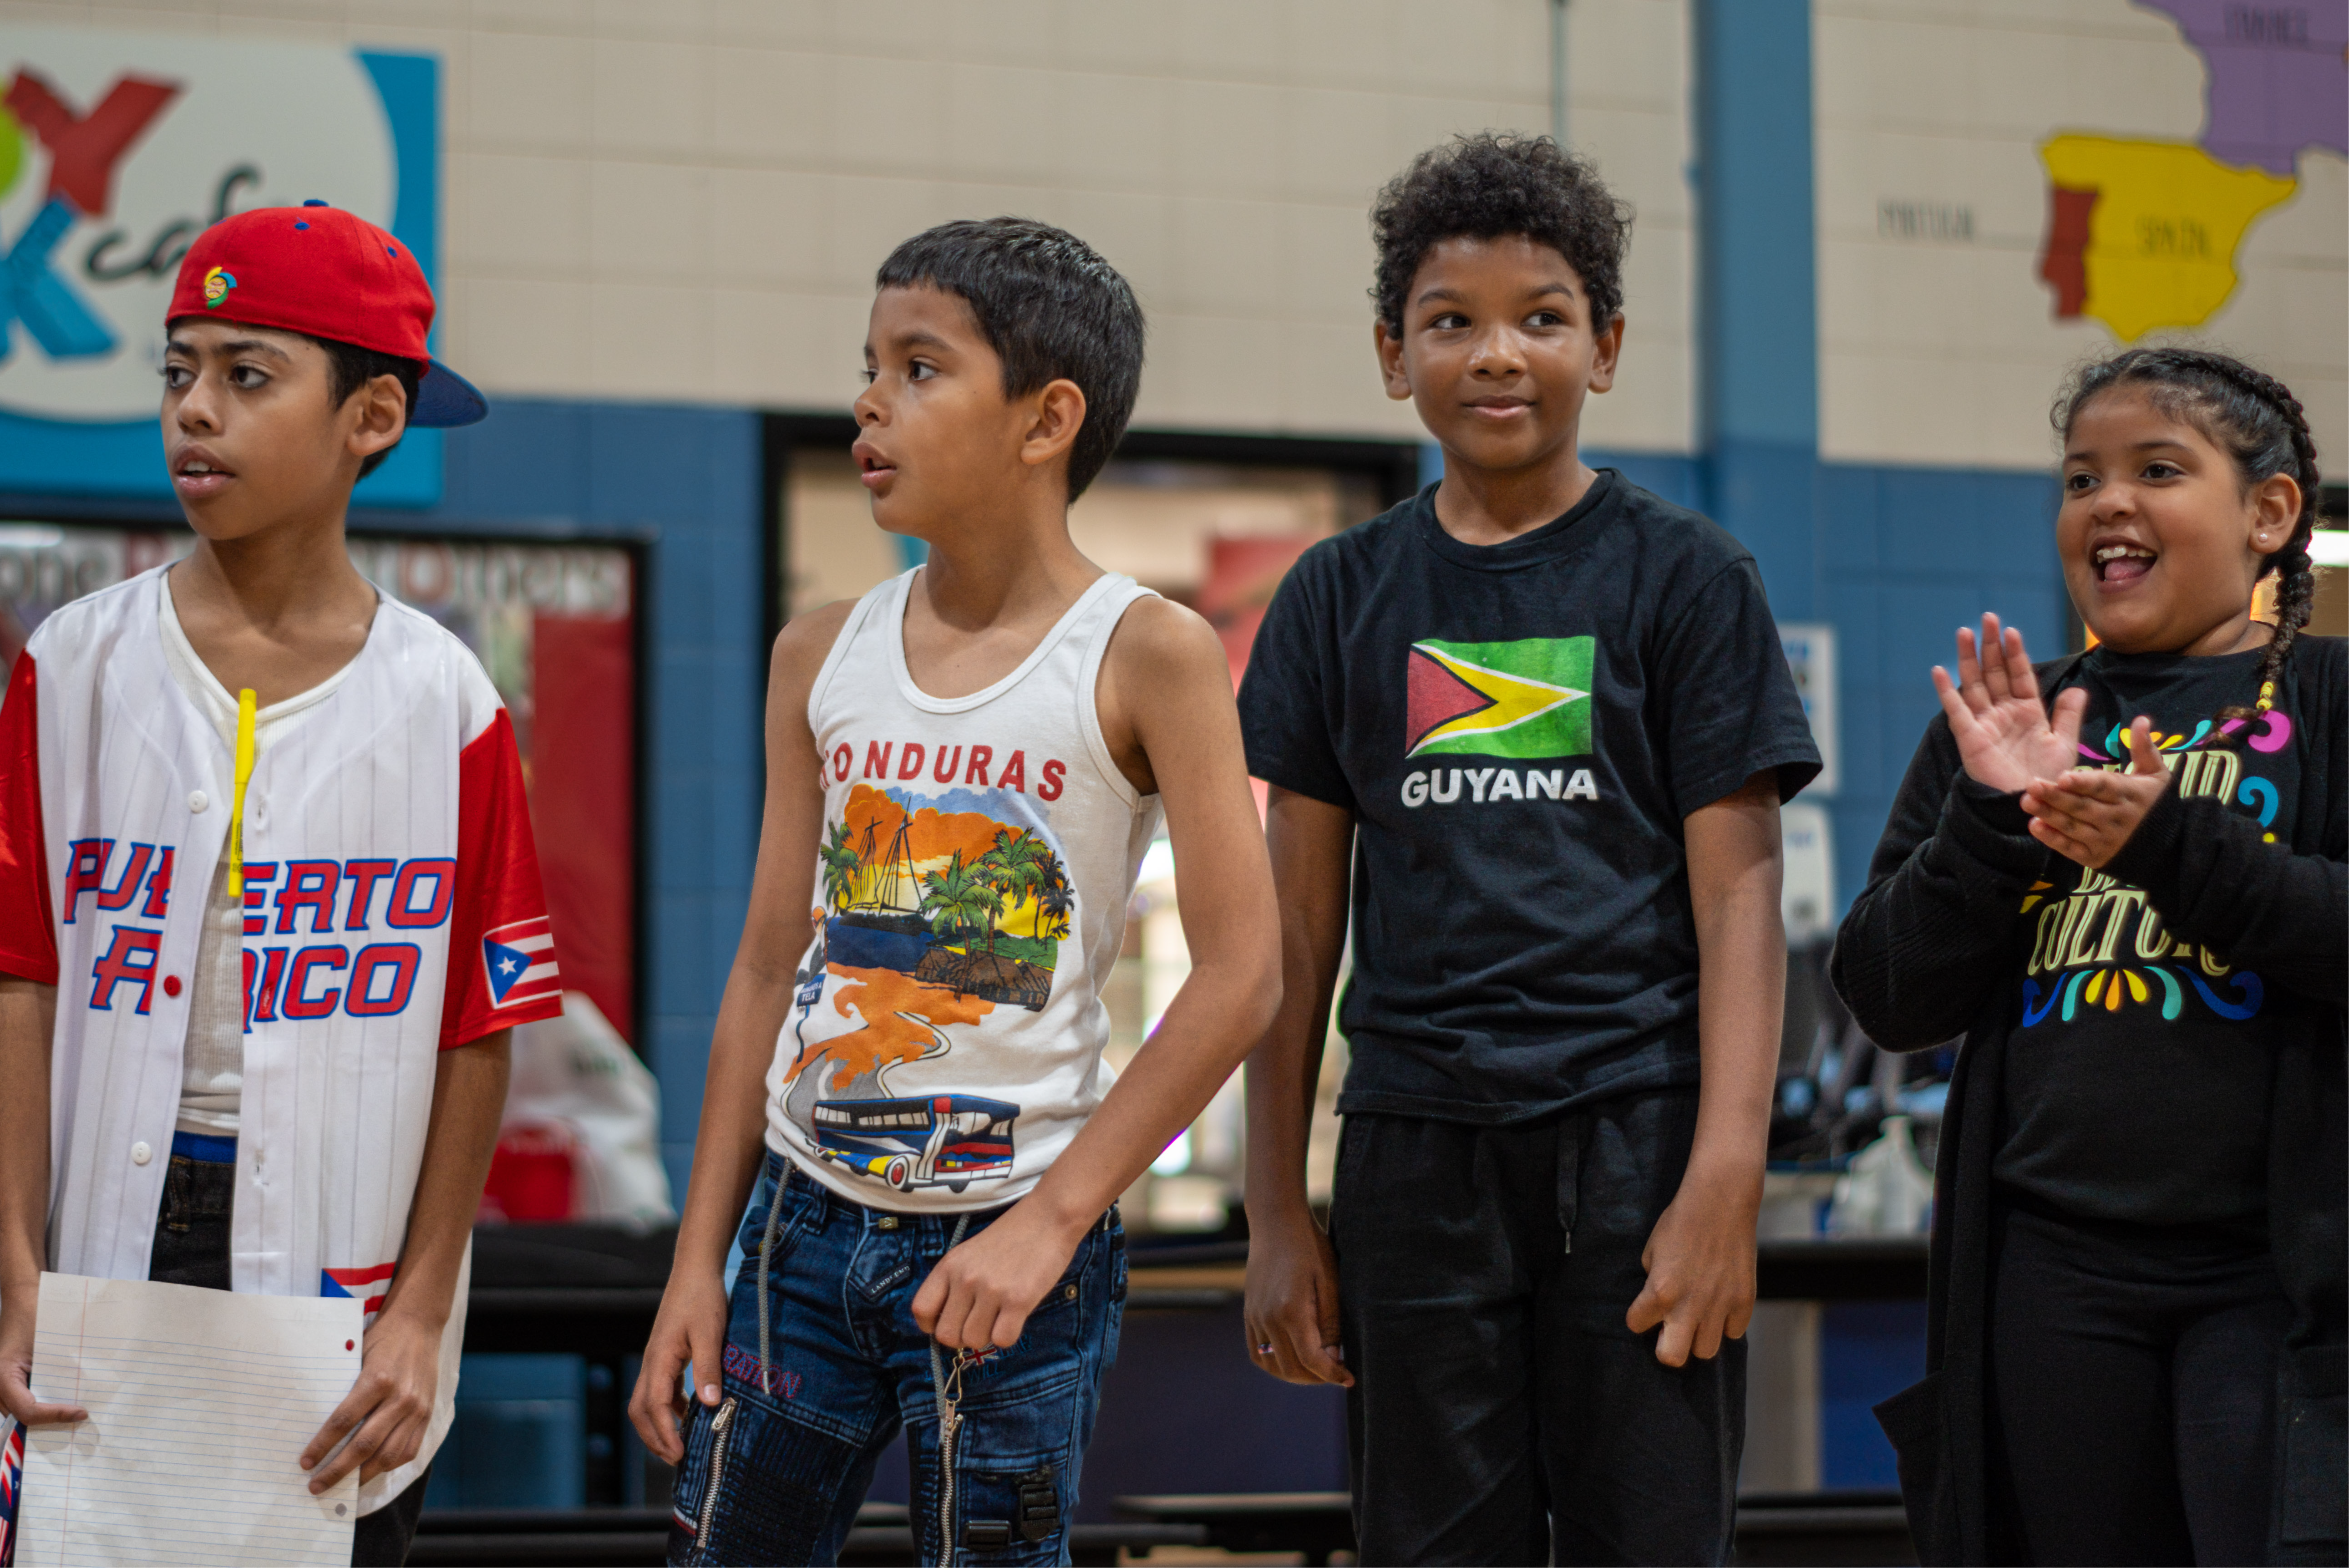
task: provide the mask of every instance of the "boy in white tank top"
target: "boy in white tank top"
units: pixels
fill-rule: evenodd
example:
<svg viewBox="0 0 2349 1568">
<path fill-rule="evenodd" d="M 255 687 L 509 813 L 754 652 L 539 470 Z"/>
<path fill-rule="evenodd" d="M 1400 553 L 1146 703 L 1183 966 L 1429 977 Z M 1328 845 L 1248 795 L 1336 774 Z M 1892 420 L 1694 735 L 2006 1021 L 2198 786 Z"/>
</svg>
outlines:
<svg viewBox="0 0 2349 1568">
<path fill-rule="evenodd" d="M 1143 319 L 1126 281 L 1080 240 L 1040 223 L 1009 218 L 944 224 L 903 244 L 879 271 L 854 450 L 879 526 L 927 543 L 927 564 L 864 597 L 799 618 L 775 644 L 767 724 L 769 792 L 750 909 L 718 1021 L 677 1259 L 630 1411 L 639 1435 L 678 1470 L 670 1547 L 673 1562 L 833 1562 L 883 1449 L 906 1430 L 921 1559 L 1064 1563 L 1081 1459 L 1122 1313 L 1125 1270 L 1114 1200 L 1225 1082 L 1270 1021 L 1280 992 L 1278 918 L 1221 642 L 1198 617 L 1087 562 L 1068 536 L 1066 509 L 1107 461 L 1133 408 L 1143 356 Z M 1111 1090 L 1099 1059 L 1109 1028 L 1102 1001 L 1141 859 L 1163 815 L 1184 879 L 1183 919 L 1194 970 L 1152 1039 Z M 730 1302 L 722 1272 L 737 1222 L 746 1259 Z"/>
</svg>

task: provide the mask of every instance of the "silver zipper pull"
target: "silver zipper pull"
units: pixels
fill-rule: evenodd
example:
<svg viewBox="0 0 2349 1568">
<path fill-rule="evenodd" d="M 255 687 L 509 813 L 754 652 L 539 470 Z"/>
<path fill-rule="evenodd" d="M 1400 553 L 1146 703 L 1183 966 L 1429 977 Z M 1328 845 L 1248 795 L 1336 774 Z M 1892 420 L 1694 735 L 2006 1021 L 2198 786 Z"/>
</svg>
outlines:
<svg viewBox="0 0 2349 1568">
<path fill-rule="evenodd" d="M 712 1448 L 709 1472 L 706 1480 L 695 1545 L 698 1553 L 705 1549 L 709 1528 L 713 1519 L 723 1478 L 728 1445 L 728 1429 L 736 1408 L 736 1400 L 730 1396 L 723 1403 L 712 1419 Z"/>
<path fill-rule="evenodd" d="M 939 1522 L 940 1568 L 952 1568 L 955 1559 L 953 1523 L 956 1488 L 954 1473 L 956 1438 L 961 1420 L 955 1398 L 942 1396 L 940 1401 L 939 1461 L 941 1477 Z"/>
</svg>

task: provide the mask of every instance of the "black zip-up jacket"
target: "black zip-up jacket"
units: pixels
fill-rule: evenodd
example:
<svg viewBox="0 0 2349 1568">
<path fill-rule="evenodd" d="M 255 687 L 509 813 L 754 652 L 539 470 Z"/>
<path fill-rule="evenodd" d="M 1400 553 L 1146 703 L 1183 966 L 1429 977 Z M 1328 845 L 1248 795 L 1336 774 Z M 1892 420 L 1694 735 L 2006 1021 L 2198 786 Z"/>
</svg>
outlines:
<svg viewBox="0 0 2349 1568">
<path fill-rule="evenodd" d="M 2269 1242 L 2293 1314 L 2281 1380 L 2271 1562 L 2341 1563 L 2348 1532 L 2349 1443 L 2344 1442 L 2344 1373 L 2349 1371 L 2349 1159 L 2344 1159 L 2344 1071 L 2349 1047 L 2349 642 L 2302 637 L 2283 673 L 2287 703 L 2307 732 L 2291 844 L 2262 844 L 2259 822 L 2214 800 L 2166 792 L 2106 871 L 2138 888 L 2177 938 L 2215 948 L 2303 1000 L 2278 1057 L 2266 1154 Z M 1936 716 L 1908 771 L 1861 893 L 1843 922 L 1830 964 L 1834 984 L 1869 1038 L 1895 1052 L 1928 1048 L 1963 1033 L 1939 1145 L 1931 1242 L 1927 1378 L 1877 1408 L 1893 1447 L 1920 1561 L 1930 1563 L 2014 1562 L 2015 1543 L 1998 1538 L 1986 1491 L 1987 1228 L 2005 1055 L 2022 968 L 2014 948 L 2018 911 L 2035 883 L 2053 884 L 2052 898 L 2076 886 L 2080 868 L 2031 838 L 2020 801 L 1967 779 L 1946 717 Z M 2039 667 L 2040 688 L 2050 699 L 2079 669 L 2079 656 Z"/>
</svg>

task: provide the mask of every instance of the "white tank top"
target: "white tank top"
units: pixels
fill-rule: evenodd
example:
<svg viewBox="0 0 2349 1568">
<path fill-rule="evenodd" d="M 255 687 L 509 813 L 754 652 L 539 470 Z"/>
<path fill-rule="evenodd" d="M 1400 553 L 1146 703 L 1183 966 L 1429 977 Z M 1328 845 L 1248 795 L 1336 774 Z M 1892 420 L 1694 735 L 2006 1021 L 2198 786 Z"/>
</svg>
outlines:
<svg viewBox="0 0 2349 1568">
<path fill-rule="evenodd" d="M 1117 956 L 1140 862 L 1162 818 L 1157 795 L 1141 796 L 1115 766 L 1100 731 L 1094 690 L 1102 657 L 1122 614 L 1149 590 L 1110 574 L 1092 583 L 1017 669 L 984 691 L 948 701 L 921 692 L 906 668 L 902 630 L 911 571 L 866 594 L 851 614 L 813 684 L 807 712 L 824 760 L 825 831 L 811 894 L 813 939 L 800 966 L 798 991 L 768 1077 L 768 1144 L 815 1179 L 856 1202 L 897 1211 L 953 1212 L 990 1208 L 1024 1197 L 1094 1109 L 1107 1087 L 1101 1055 L 1111 1029 L 1102 993 Z"/>
</svg>

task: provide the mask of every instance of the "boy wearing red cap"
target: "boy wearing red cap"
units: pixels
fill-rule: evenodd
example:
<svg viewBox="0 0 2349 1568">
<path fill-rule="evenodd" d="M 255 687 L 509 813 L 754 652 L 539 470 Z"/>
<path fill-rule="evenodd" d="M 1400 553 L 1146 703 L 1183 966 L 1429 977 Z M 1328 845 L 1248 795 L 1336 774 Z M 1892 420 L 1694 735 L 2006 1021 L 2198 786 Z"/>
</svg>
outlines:
<svg viewBox="0 0 2349 1568">
<path fill-rule="evenodd" d="M 43 622 L 14 668 L 0 711 L 0 1409 L 20 1425 L 81 1420 L 83 1411 L 37 1397 L 30 1372 L 41 1271 L 269 1293 L 358 1296 L 367 1324 L 357 1386 L 304 1451 L 283 1455 L 321 1493 L 358 1471 L 354 1563 L 399 1563 L 413 1532 L 430 1459 L 451 1419 L 471 1228 L 504 1102 L 510 1027 L 560 1012 L 559 986 L 512 731 L 489 678 L 456 638 L 359 576 L 343 543 L 350 491 L 416 425 L 468 424 L 487 413 L 479 393 L 429 357 L 434 301 L 417 261 L 397 238 L 351 214 L 316 202 L 243 213 L 205 232 L 182 263 L 170 313 L 160 427 L 173 485 L 198 541 L 191 556 L 74 602 Z"/>
</svg>

